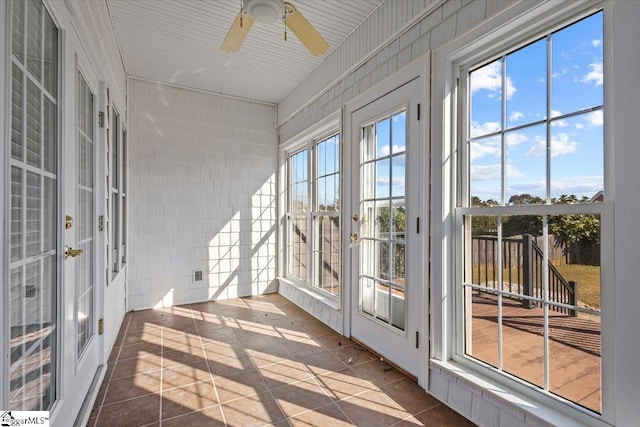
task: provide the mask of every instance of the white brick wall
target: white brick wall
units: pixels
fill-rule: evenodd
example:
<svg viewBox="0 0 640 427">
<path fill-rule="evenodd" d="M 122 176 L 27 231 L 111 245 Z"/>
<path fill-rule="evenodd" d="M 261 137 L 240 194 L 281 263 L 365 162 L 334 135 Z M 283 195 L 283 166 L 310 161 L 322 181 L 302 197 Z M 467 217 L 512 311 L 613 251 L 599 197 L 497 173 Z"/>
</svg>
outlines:
<svg viewBox="0 0 640 427">
<path fill-rule="evenodd" d="M 276 196 L 277 136 L 274 124 L 276 107 L 135 80 L 130 80 L 129 223 L 128 308 L 136 310 L 157 306 L 236 297 L 276 291 Z M 203 282 L 193 282 L 193 270 L 203 270 Z"/>
<path fill-rule="evenodd" d="M 432 363 L 430 368 L 429 385 L 429 392 L 450 407 L 480 426 L 495 427 L 535 427 L 551 426 L 538 418 L 522 410 L 505 400 L 498 398 L 490 392 L 480 386 L 470 382 L 452 372 Z"/>
</svg>

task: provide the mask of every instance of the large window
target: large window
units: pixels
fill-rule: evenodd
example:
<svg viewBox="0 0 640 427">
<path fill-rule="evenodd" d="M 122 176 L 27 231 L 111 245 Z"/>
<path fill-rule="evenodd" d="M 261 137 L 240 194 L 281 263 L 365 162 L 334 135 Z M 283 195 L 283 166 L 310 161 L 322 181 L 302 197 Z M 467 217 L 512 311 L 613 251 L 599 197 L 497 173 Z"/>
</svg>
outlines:
<svg viewBox="0 0 640 427">
<path fill-rule="evenodd" d="M 125 255 L 126 229 L 126 132 L 122 123 L 120 116 L 117 111 L 113 107 L 109 145 L 109 175 L 107 180 L 110 191 L 110 239 L 109 246 L 110 250 L 111 276 L 113 279 L 124 265 L 126 261 Z"/>
<path fill-rule="evenodd" d="M 460 183 L 457 193 L 456 229 L 460 230 L 457 269 L 459 280 L 457 305 L 459 334 L 457 355 L 549 395 L 598 413 L 602 411 L 601 289 L 609 284 L 601 280 L 601 256 L 606 250 L 601 224 L 611 221 L 605 189 L 603 116 L 603 15 L 600 11 L 550 31 L 490 58 L 463 67 L 460 78 L 463 117 L 461 121 L 458 172 Z"/>
<path fill-rule="evenodd" d="M 287 253 L 286 269 L 287 276 L 303 282 L 334 295 L 339 295 L 340 271 L 340 152 L 339 134 L 311 144 L 300 150 L 289 154 L 287 162 Z"/>
</svg>

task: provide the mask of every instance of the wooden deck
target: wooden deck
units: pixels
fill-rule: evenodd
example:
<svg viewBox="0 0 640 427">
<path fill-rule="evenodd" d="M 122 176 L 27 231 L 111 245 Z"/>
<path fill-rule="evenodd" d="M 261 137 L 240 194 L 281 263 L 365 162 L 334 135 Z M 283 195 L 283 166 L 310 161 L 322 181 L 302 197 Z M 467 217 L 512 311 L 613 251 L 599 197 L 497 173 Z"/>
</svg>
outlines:
<svg viewBox="0 0 640 427">
<path fill-rule="evenodd" d="M 580 315 L 576 317 L 549 311 L 549 391 L 597 412 L 601 412 L 601 330 L 599 317 Z M 502 370 L 544 388 L 544 367 L 543 312 L 541 308 L 525 309 L 519 301 L 503 298 L 502 311 Z M 498 366 L 498 314 L 497 297 L 486 293 L 474 293 L 472 300 L 472 336 L 466 353 L 493 366 Z"/>
</svg>

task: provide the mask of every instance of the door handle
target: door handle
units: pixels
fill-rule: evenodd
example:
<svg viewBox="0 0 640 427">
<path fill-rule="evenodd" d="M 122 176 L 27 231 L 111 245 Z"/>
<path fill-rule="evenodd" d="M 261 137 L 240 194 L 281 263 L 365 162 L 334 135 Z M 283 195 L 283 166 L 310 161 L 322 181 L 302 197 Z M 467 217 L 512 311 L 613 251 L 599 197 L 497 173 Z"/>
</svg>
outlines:
<svg viewBox="0 0 640 427">
<path fill-rule="evenodd" d="M 65 245 L 65 257 L 64 255 L 65 260 L 70 257 L 75 257 L 83 254 L 83 250 L 81 249 L 74 249 L 70 247 Z"/>
<path fill-rule="evenodd" d="M 359 239 L 359 237 L 357 233 L 352 233 L 350 237 L 351 238 L 351 242 L 353 243 L 357 243 Z"/>
</svg>

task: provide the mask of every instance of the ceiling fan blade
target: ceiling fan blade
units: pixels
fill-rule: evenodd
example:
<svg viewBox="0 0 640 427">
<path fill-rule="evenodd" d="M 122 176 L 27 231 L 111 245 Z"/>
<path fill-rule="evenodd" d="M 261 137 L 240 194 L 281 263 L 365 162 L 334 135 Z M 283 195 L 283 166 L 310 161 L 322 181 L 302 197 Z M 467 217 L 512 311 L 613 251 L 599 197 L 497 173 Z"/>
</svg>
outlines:
<svg viewBox="0 0 640 427">
<path fill-rule="evenodd" d="M 299 10 L 289 3 L 285 2 L 286 14 L 286 25 L 315 57 L 325 54 L 329 47 L 323 38 L 300 12 Z"/>
<path fill-rule="evenodd" d="M 236 17 L 225 38 L 221 47 L 222 50 L 229 53 L 236 52 L 239 50 L 254 22 L 253 18 L 246 14 L 241 10 Z"/>
</svg>

